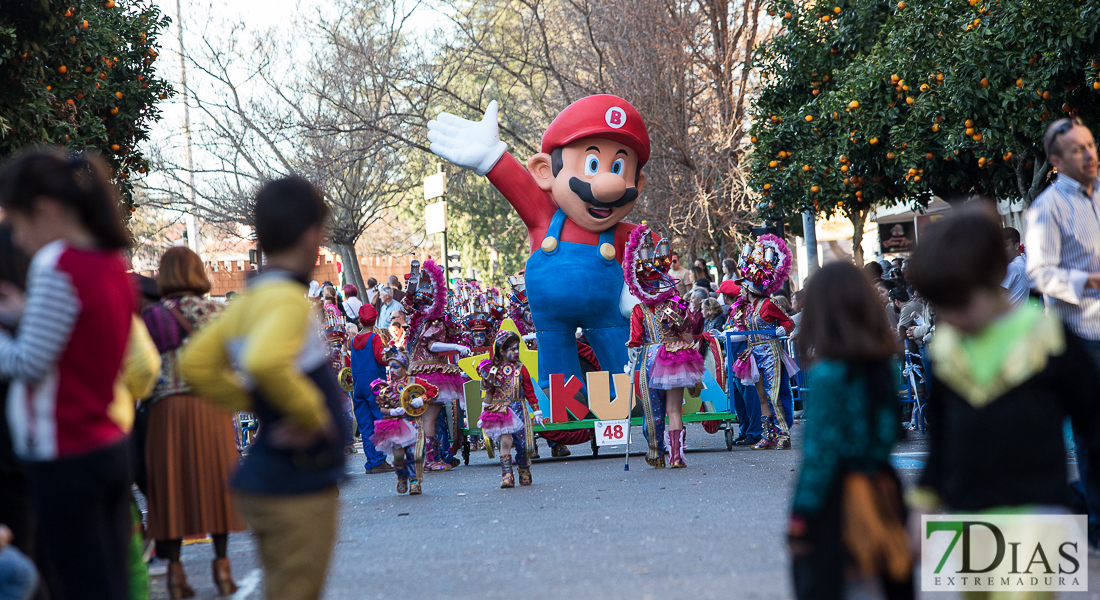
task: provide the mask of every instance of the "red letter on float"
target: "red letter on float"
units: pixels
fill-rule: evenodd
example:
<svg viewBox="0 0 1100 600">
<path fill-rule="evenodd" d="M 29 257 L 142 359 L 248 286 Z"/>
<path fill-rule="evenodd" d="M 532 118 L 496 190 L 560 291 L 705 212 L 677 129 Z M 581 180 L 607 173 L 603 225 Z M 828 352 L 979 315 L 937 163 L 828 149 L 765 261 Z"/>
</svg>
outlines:
<svg viewBox="0 0 1100 600">
<path fill-rule="evenodd" d="M 549 379 L 550 385 L 550 395 L 552 411 L 552 423 L 564 423 L 569 421 L 568 413 L 572 413 L 575 418 L 582 420 L 586 418 L 590 411 L 588 407 L 575 399 L 576 394 L 582 389 L 582 382 L 572 375 L 567 384 L 564 380 L 564 374 L 551 374 Z"/>
</svg>

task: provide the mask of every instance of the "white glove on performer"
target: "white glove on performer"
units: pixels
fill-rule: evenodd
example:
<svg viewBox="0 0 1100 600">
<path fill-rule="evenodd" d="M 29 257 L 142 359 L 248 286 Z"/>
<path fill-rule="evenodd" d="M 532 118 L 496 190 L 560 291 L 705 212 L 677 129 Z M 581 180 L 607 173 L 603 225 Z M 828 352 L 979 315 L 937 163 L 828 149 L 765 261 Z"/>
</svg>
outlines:
<svg viewBox="0 0 1100 600">
<path fill-rule="evenodd" d="M 469 347 L 461 344 L 455 344 L 439 342 L 434 342 L 429 348 L 431 352 L 437 352 L 435 353 L 450 351 L 458 351 L 461 357 L 469 356 L 471 352 Z"/>
<path fill-rule="evenodd" d="M 534 333 L 530 333 L 523 336 L 522 337 L 523 341 L 528 342 L 529 342 L 536 339 L 538 334 Z"/>
<path fill-rule="evenodd" d="M 431 151 L 438 156 L 456 165 L 474 170 L 479 175 L 485 175 L 492 169 L 507 149 L 507 144 L 499 140 L 498 113 L 498 103 L 494 100 L 488 106 L 481 121 L 470 121 L 449 113 L 440 113 L 437 119 L 428 122 L 428 137 Z"/>
<path fill-rule="evenodd" d="M 418 409 L 424 406 L 424 402 L 421 398 L 417 397 L 418 398 L 415 398 L 409 402 L 411 406 Z"/>
<path fill-rule="evenodd" d="M 532 417 L 533 423 L 539 424 L 543 424 L 545 419 L 541 410 L 537 410 L 533 412 Z"/>
<path fill-rule="evenodd" d="M 390 410 L 390 416 L 398 417 L 402 416 L 406 414 L 404 407 L 397 407 Z"/>
<path fill-rule="evenodd" d="M 777 337 L 783 337 L 787 335 L 787 333 L 784 327 L 780 326 L 778 326 L 775 331 Z"/>
<path fill-rule="evenodd" d="M 483 424 L 481 419 L 480 418 L 477 422 L 477 428 L 480 429 L 481 429 Z"/>
</svg>

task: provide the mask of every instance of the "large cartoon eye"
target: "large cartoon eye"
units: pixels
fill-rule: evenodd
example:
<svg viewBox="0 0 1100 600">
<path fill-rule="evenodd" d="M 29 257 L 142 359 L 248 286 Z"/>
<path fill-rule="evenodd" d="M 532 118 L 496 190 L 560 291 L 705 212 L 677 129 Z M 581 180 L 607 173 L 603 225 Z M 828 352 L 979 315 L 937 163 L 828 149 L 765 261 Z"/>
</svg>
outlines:
<svg viewBox="0 0 1100 600">
<path fill-rule="evenodd" d="M 622 176 L 625 168 L 625 162 L 623 158 L 618 158 L 620 159 L 615 160 L 611 166 L 611 173 Z"/>
<path fill-rule="evenodd" d="M 600 164 L 597 156 L 593 154 L 589 154 L 585 159 L 585 175 L 594 175 L 598 172 Z"/>
</svg>

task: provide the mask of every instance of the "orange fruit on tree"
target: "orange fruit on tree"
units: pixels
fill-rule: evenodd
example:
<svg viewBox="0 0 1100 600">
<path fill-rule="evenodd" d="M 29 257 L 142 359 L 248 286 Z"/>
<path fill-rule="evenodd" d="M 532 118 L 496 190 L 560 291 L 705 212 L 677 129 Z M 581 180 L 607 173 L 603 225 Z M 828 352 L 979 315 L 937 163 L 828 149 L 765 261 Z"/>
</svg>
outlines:
<svg viewBox="0 0 1100 600">
<path fill-rule="evenodd" d="M 877 137 L 872 137 L 871 139 L 870 137 L 869 143 L 872 145 L 876 145 L 878 142 L 879 141 Z"/>
<path fill-rule="evenodd" d="M 846 173 L 849 171 L 849 166 L 847 165 L 842 165 L 840 168 L 841 172 Z"/>
<path fill-rule="evenodd" d="M 117 144 L 112 144 L 110 147 L 112 151 L 117 152 L 120 150 L 120 146 Z"/>
<path fill-rule="evenodd" d="M 774 160 L 773 160 L 768 163 L 768 165 L 769 167 L 774 168 L 778 165 L 778 162 Z"/>
<path fill-rule="evenodd" d="M 889 159 L 893 159 L 897 156 L 892 152 L 888 152 L 887 157 Z"/>
<path fill-rule="evenodd" d="M 752 136 L 750 140 L 750 142 L 754 144 L 758 142 L 758 138 L 756 136 Z"/>
<path fill-rule="evenodd" d="M 971 127 L 967 127 L 965 130 L 965 134 L 968 135 L 973 135 L 974 133 L 974 129 Z"/>
<path fill-rule="evenodd" d="M 119 108 L 117 107 L 112 107 L 110 110 L 110 114 L 113 115 L 117 115 L 119 112 Z"/>
<path fill-rule="evenodd" d="M 87 20 L 83 20 L 82 23 L 82 29 L 87 29 L 89 25 Z"/>
<path fill-rule="evenodd" d="M 792 13 L 788 12 L 785 12 L 784 17 L 786 19 L 791 19 L 792 17 Z"/>
<path fill-rule="evenodd" d="M 897 84 L 900 80 L 900 78 L 897 74 L 893 74 L 891 77 L 891 81 L 893 84 Z"/>
<path fill-rule="evenodd" d="M 904 9 L 907 7 L 907 3 L 903 0 L 899 2 L 897 6 L 900 11 L 900 9 Z"/>
<path fill-rule="evenodd" d="M 105 8 L 106 8 L 110 9 L 115 7 L 115 3 L 114 0 L 108 0 L 105 4 Z"/>
<path fill-rule="evenodd" d="M 808 122 L 812 122 L 814 118 L 813 117 L 812 115 L 806 115 L 805 117 L 805 121 Z"/>
<path fill-rule="evenodd" d="M 915 100 L 913 97 L 909 96 L 910 97 L 906 97 L 906 103 L 908 104 L 912 104 L 916 101 Z"/>
<path fill-rule="evenodd" d="M 934 155 L 931 153 L 926 153 L 926 156 L 925 154 L 926 159 L 930 160 L 934 159 Z"/>
<path fill-rule="evenodd" d="M 930 88 L 931 87 L 927 84 L 922 84 L 920 87 L 920 91 L 923 92 L 927 92 Z"/>
<path fill-rule="evenodd" d="M 1024 84 L 1024 80 L 1022 78 L 1018 78 L 1015 83 L 1017 87 L 1023 88 Z"/>
<path fill-rule="evenodd" d="M 989 82 L 987 78 L 983 77 L 980 81 L 980 85 L 984 88 L 989 86 Z"/>
<path fill-rule="evenodd" d="M 849 108 L 854 109 L 858 109 L 860 105 L 858 101 L 859 100 L 854 100 L 850 102 L 849 107 Z"/>
<path fill-rule="evenodd" d="M 58 73 L 63 74 L 67 73 L 67 67 L 64 65 L 62 65 L 58 67 Z"/>
<path fill-rule="evenodd" d="M 981 157 L 978 159 L 978 163 L 979 167 L 983 167 L 985 166 L 987 161 L 985 157 Z"/>
<path fill-rule="evenodd" d="M 114 95 L 117 97 L 115 98 L 121 99 L 123 98 L 123 94 L 121 91 L 117 91 Z"/>
<path fill-rule="evenodd" d="M 979 133 L 975 133 L 972 137 L 973 140 L 977 142 L 981 142 L 984 138 L 983 134 Z"/>
<path fill-rule="evenodd" d="M 804 172 L 808 172 L 813 168 L 809 165 L 807 164 L 802 166 L 802 171 Z"/>
<path fill-rule="evenodd" d="M 836 14 L 840 14 L 842 11 L 841 7 L 837 6 L 833 8 L 833 12 Z M 1100 67 L 1096 67 L 1096 68 L 1100 68 Z"/>
<path fill-rule="evenodd" d="M 1013 157 L 1013 153 L 1012 152 L 1008 152 L 1002 157 L 1004 161 L 1008 161 Z"/>
<path fill-rule="evenodd" d="M 1051 91 L 1047 90 L 1042 92 L 1042 98 L 1045 100 L 1050 100 L 1052 97 Z"/>
<path fill-rule="evenodd" d="M 914 182 L 920 182 L 922 178 L 920 177 L 922 176 L 918 175 L 913 177 Z"/>
<path fill-rule="evenodd" d="M 933 132 L 938 132 L 940 128 L 939 124 L 933 124 L 932 129 Z"/>
<path fill-rule="evenodd" d="M 819 94 L 821 90 L 817 89 L 813 89 L 812 91 L 812 95 L 815 96 Z"/>
<path fill-rule="evenodd" d="M 75 105 L 75 100 L 70 98 L 66 100 L 66 103 L 70 105 Z"/>
<path fill-rule="evenodd" d="M 763 189 L 765 190 L 769 190 L 771 189 L 771 185 L 769 184 L 764 184 Z"/>
<path fill-rule="evenodd" d="M 829 22 L 831 19 L 830 15 L 824 15 L 821 17 L 821 21 L 824 22 Z"/>
<path fill-rule="evenodd" d="M 974 126 L 974 124 L 972 120 L 968 119 L 964 122 L 964 127 L 970 128 Z"/>
<path fill-rule="evenodd" d="M 857 191 L 856 190 L 855 195 L 857 198 L 861 198 L 863 194 L 863 192 L 861 191 Z"/>
<path fill-rule="evenodd" d="M 815 185 L 813 186 L 811 186 L 810 191 L 813 193 L 818 193 L 820 190 L 819 186 Z"/>
<path fill-rule="evenodd" d="M 907 174 L 910 176 L 916 175 L 917 174 L 917 170 L 914 168 L 910 168 L 909 170 L 908 168 Z"/>
<path fill-rule="evenodd" d="M 1100 90 L 1100 81 L 1094 81 L 1092 85 L 1093 89 L 1095 89 Z"/>
</svg>

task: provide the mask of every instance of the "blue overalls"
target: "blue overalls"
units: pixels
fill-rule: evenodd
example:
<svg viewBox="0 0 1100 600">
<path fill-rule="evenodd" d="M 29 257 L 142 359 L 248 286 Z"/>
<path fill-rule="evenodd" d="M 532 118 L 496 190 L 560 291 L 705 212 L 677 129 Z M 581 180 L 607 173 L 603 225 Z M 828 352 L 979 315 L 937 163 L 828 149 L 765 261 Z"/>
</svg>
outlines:
<svg viewBox="0 0 1100 600">
<path fill-rule="evenodd" d="M 353 375 L 353 404 L 355 417 L 361 434 L 364 452 L 366 456 L 365 469 L 369 471 L 386 463 L 386 455 L 378 451 L 369 440 L 374 431 L 374 422 L 384 417 L 376 403 L 376 397 L 370 387 L 371 383 L 378 379 L 385 379 L 385 368 L 377 362 L 373 350 L 373 338 L 378 334 L 370 333 L 364 346 L 360 351 L 351 346 L 351 367 Z"/>
<path fill-rule="evenodd" d="M 584 384 L 577 348 L 575 332 L 578 327 L 582 328 L 602 367 L 609 371 L 617 371 L 628 362 L 626 344 L 629 338 L 629 320 L 620 313 L 619 302 L 624 282 L 622 268 L 614 256 L 615 226 L 601 232 L 597 246 L 561 241 L 562 228 L 566 218 L 560 207 L 552 218 L 543 245 L 531 255 L 526 264 L 526 285 L 530 308 L 537 335 L 539 372 L 538 386 L 548 388 L 550 374 L 564 374 L 566 382 L 573 374 Z"/>
</svg>

